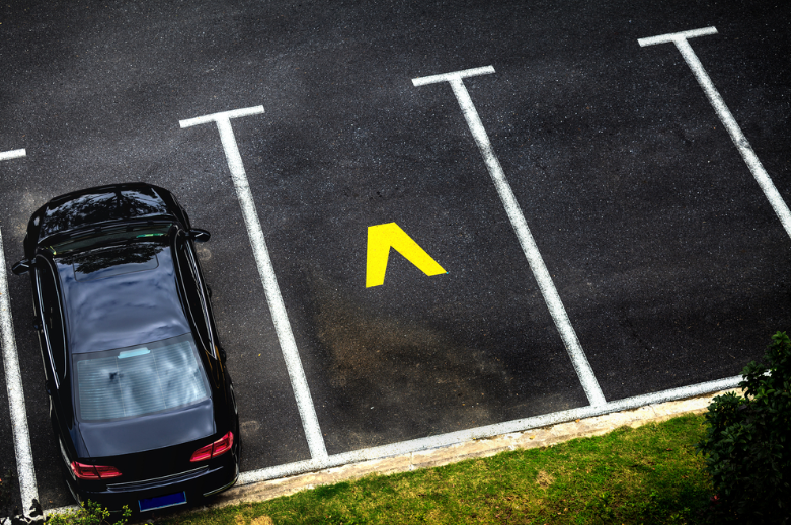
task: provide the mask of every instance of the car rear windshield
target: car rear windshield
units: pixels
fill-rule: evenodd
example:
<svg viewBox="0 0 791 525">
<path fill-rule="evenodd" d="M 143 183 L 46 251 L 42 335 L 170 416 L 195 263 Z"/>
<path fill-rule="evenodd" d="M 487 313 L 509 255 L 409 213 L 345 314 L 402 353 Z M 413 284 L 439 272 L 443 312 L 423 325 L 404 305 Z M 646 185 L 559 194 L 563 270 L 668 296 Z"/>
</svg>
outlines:
<svg viewBox="0 0 791 525">
<path fill-rule="evenodd" d="M 81 421 L 105 421 L 136 417 L 174 409 L 199 402 L 208 398 L 208 385 L 192 334 L 185 334 L 180 336 L 149 344 L 107 351 L 74 355 L 76 377 L 78 416 Z"/>
</svg>

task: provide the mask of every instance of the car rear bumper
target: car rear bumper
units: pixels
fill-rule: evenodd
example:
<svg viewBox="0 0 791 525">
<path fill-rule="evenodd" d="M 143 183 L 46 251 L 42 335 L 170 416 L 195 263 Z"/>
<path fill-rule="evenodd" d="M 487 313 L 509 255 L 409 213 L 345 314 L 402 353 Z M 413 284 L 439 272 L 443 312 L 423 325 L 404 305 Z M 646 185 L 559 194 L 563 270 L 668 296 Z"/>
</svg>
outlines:
<svg viewBox="0 0 791 525">
<path fill-rule="evenodd" d="M 134 513 L 141 512 L 140 501 L 176 494 L 184 493 L 186 497 L 183 505 L 188 506 L 199 502 L 205 497 L 212 496 L 230 488 L 237 481 L 239 472 L 238 463 L 234 460 L 226 462 L 219 466 L 204 466 L 184 472 L 160 478 L 128 482 L 110 483 L 106 485 L 106 489 L 101 491 L 77 491 L 81 501 L 92 500 L 112 512 L 122 510 L 124 506 L 128 506 Z"/>
</svg>

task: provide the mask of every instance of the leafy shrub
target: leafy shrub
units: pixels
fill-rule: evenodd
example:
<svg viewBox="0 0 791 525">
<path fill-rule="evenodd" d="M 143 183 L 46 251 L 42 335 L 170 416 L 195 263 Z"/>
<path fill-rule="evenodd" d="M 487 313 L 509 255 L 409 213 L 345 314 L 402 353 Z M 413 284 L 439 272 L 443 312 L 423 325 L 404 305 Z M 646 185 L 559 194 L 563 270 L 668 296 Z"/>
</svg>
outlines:
<svg viewBox="0 0 791 525">
<path fill-rule="evenodd" d="M 59 514 L 52 515 L 47 522 L 48 525 L 110 525 L 107 519 L 111 515 L 108 511 L 96 503 L 89 501 L 87 502 L 82 502 L 78 509 L 69 511 Z M 127 519 L 131 514 L 131 510 L 124 505 L 123 518 L 111 525 L 126 525 Z"/>
<path fill-rule="evenodd" d="M 716 494 L 712 499 L 715 517 L 723 521 L 743 523 L 791 523 L 791 392 L 791 341 L 784 331 L 774 335 L 765 357 L 768 365 L 750 362 L 742 371 L 743 379 L 738 385 L 746 391 L 744 398 L 732 392 L 714 398 L 706 416 L 709 425 L 706 436 L 697 449 L 707 455 L 706 463 Z"/>
</svg>

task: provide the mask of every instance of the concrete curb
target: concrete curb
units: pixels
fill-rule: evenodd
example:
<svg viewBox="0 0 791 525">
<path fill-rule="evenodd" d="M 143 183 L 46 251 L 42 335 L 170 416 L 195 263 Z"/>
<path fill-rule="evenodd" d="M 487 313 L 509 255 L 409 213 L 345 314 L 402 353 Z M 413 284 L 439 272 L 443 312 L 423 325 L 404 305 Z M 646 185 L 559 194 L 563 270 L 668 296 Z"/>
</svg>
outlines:
<svg viewBox="0 0 791 525">
<path fill-rule="evenodd" d="M 387 474 L 444 465 L 468 459 L 491 456 L 503 451 L 547 447 L 576 438 L 602 435 L 624 426 L 635 428 L 646 424 L 659 422 L 686 414 L 700 414 L 706 412 L 713 397 L 729 391 L 741 392 L 739 389 L 729 389 L 684 400 L 651 405 L 631 410 L 578 420 L 565 423 L 456 444 L 431 450 L 420 451 L 382 459 L 371 460 L 273 480 L 268 480 L 235 487 L 216 497 L 213 504 L 200 510 L 224 507 L 249 502 L 258 502 L 292 494 L 327 484 L 356 479 L 373 473 Z"/>
</svg>

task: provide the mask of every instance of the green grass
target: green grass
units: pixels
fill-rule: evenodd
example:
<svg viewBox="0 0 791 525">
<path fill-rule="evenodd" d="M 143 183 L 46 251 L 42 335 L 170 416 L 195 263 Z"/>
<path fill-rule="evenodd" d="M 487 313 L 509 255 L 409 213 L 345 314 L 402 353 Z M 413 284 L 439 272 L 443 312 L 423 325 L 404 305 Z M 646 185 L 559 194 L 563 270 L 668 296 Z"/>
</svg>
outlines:
<svg viewBox="0 0 791 525">
<path fill-rule="evenodd" d="M 604 436 L 574 440 L 548 448 L 507 452 L 489 458 L 466 461 L 442 467 L 383 476 L 375 475 L 353 481 L 324 486 L 288 497 L 176 517 L 156 523 L 243 525 L 337 523 L 349 524 L 366 523 L 425 523 L 448 524 L 473 523 L 546 524 L 649 523 L 703 523 L 704 510 L 713 491 L 701 457 L 695 453 L 695 444 L 704 436 L 705 422 L 703 416 L 685 416 L 659 424 L 650 424 L 637 429 L 623 428 Z"/>
</svg>

